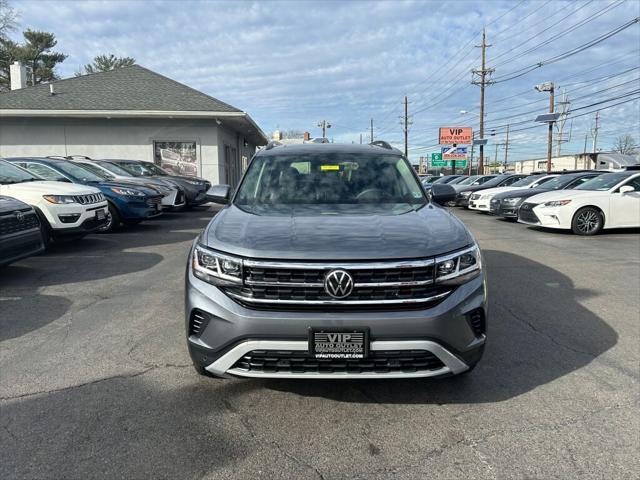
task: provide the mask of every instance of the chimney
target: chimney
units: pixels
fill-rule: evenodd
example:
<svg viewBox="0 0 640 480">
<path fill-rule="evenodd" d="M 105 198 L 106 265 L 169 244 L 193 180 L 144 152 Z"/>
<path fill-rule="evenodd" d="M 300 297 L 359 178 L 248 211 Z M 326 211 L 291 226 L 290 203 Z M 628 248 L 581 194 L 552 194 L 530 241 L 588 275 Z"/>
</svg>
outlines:
<svg viewBox="0 0 640 480">
<path fill-rule="evenodd" d="M 303 140 L 305 141 L 309 141 L 310 139 L 310 133 L 306 131 L 305 131 L 303 135 Z"/>
<path fill-rule="evenodd" d="M 10 65 L 10 86 L 11 90 L 15 90 L 27 87 L 26 86 L 27 75 L 26 72 L 26 67 L 16 60 L 14 63 Z"/>
</svg>

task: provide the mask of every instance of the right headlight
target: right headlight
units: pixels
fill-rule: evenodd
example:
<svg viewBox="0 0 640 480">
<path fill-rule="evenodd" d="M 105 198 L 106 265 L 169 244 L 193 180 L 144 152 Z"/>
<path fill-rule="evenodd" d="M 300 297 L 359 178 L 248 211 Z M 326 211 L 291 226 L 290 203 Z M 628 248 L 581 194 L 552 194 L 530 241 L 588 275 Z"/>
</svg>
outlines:
<svg viewBox="0 0 640 480">
<path fill-rule="evenodd" d="M 57 204 L 65 204 L 76 203 L 74 196 L 70 195 L 45 195 L 42 197 L 50 203 Z"/>
<path fill-rule="evenodd" d="M 468 191 L 462 191 L 464 192 L 460 192 L 459 195 L 463 197 L 467 197 L 469 196 L 474 192 Z"/>
<path fill-rule="evenodd" d="M 192 257 L 192 271 L 194 275 L 201 280 L 214 285 L 237 285 L 243 283 L 242 274 L 243 264 L 242 259 L 217 252 L 198 244 L 193 250 Z"/>
<path fill-rule="evenodd" d="M 435 282 L 443 284 L 459 284 L 464 283 L 479 275 L 482 267 L 481 262 L 481 255 L 478 245 L 473 246 L 452 254 L 435 258 Z"/>
<path fill-rule="evenodd" d="M 510 197 L 502 200 L 502 202 L 503 204 L 513 206 L 518 204 L 522 199 L 522 197 Z"/>
</svg>

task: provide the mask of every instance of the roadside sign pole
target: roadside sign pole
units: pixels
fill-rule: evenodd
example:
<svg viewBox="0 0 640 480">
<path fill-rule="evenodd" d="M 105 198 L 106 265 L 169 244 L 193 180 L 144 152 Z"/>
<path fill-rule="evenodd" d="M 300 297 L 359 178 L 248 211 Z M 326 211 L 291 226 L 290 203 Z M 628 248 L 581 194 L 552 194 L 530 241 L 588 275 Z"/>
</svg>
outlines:
<svg viewBox="0 0 640 480">
<path fill-rule="evenodd" d="M 453 159 L 452 160 L 452 169 L 451 174 L 454 175 L 455 175 L 456 169 L 456 162 L 455 158 Z M 456 145 L 455 143 L 451 145 L 455 148 L 457 147 L 457 143 Z"/>
</svg>

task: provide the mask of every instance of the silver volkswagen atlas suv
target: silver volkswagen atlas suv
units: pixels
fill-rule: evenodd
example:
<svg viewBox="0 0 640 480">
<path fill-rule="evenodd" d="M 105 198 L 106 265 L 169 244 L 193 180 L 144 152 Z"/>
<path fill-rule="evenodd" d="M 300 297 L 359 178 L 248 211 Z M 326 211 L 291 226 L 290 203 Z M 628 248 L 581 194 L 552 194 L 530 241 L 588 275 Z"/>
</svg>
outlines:
<svg viewBox="0 0 640 480">
<path fill-rule="evenodd" d="M 234 194 L 226 184 L 210 188 L 208 199 L 225 205 L 192 244 L 186 275 L 186 334 L 189 351 L 197 373 L 217 377 L 248 377 L 338 379 L 434 377 L 468 372 L 479 362 L 485 346 L 487 321 L 485 277 L 480 250 L 473 236 L 457 218 L 439 205 L 454 199 L 455 193 L 449 185 L 435 185 L 427 196 L 408 160 L 384 141 L 366 145 L 309 144 L 295 145 L 269 145 L 255 155 Z"/>
</svg>

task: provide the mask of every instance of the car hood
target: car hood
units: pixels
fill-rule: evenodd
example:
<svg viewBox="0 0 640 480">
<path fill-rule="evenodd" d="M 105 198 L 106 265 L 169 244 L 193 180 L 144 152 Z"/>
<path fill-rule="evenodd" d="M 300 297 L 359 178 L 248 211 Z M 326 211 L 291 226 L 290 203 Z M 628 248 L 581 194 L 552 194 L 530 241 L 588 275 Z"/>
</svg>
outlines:
<svg viewBox="0 0 640 480">
<path fill-rule="evenodd" d="M 91 194 L 100 193 L 99 189 L 93 187 L 80 184 L 74 184 L 65 182 L 49 181 L 34 181 L 32 182 L 28 182 L 6 185 L 2 185 L 2 189 L 3 193 L 10 194 L 11 191 L 20 192 L 40 194 L 78 195 Z"/>
<path fill-rule="evenodd" d="M 486 189 L 482 191 L 482 195 L 494 195 L 508 191 L 518 189 L 518 187 L 496 187 L 492 188 Z"/>
<path fill-rule="evenodd" d="M 561 190 L 555 191 L 555 190 L 538 194 L 528 198 L 527 203 L 540 203 L 557 200 L 577 198 L 587 196 L 595 196 L 601 194 L 607 194 L 608 192 L 581 190 Z"/>
<path fill-rule="evenodd" d="M 14 198 L 6 196 L 0 196 L 0 214 L 17 211 L 18 210 L 27 210 L 31 208 L 28 204 Z"/>
<path fill-rule="evenodd" d="M 518 197 L 527 198 L 536 195 L 544 193 L 549 191 L 542 188 L 534 189 L 536 188 L 511 188 L 510 190 L 499 193 L 493 197 L 499 199 L 507 198 L 511 198 Z"/>
<path fill-rule="evenodd" d="M 225 252 L 252 258 L 302 260 L 364 260 L 430 257 L 462 248 L 473 243 L 473 239 L 461 222 L 442 208 L 430 204 L 422 208 L 397 215 L 379 214 L 351 214 L 323 215 L 320 207 L 293 207 L 289 214 L 273 215 L 258 215 L 246 212 L 233 205 L 221 210 L 212 220 L 202 236 L 207 246 Z"/>
</svg>

